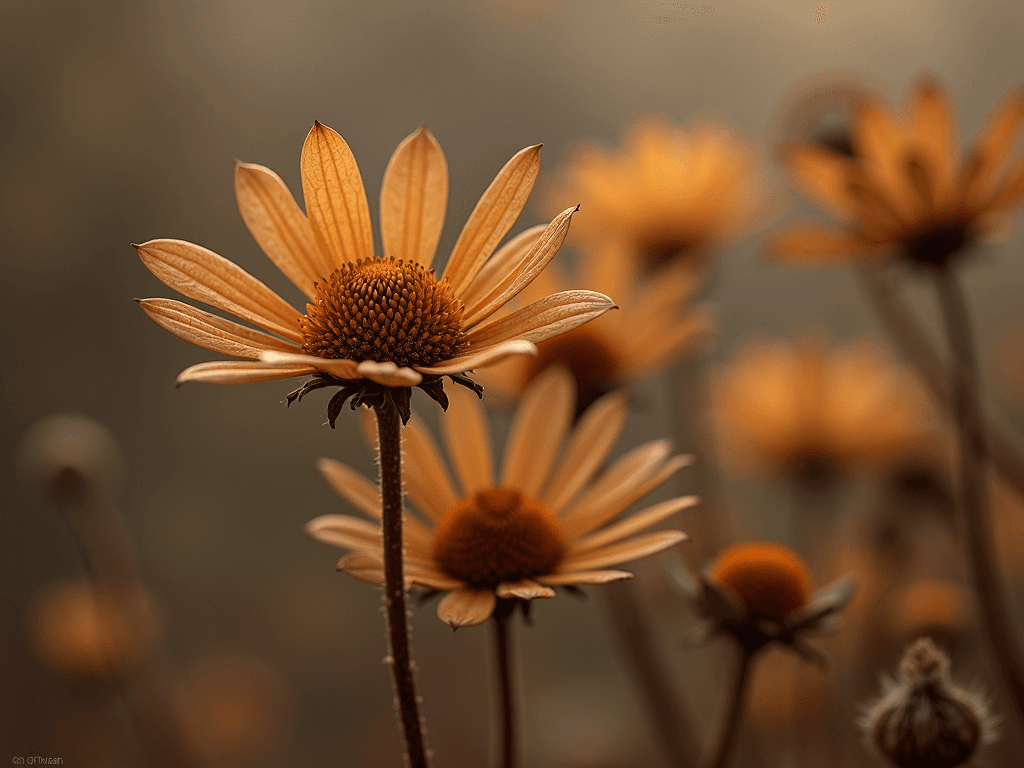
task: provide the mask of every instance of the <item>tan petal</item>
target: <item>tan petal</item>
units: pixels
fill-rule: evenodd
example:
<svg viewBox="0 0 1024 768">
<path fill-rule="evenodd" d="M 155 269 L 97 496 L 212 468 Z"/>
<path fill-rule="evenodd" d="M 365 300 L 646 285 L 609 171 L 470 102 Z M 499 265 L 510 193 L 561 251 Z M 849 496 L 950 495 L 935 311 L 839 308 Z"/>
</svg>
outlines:
<svg viewBox="0 0 1024 768">
<path fill-rule="evenodd" d="M 493 590 L 487 589 L 483 590 L 466 588 L 452 592 L 445 596 L 440 602 L 437 609 L 437 613 L 440 620 L 455 629 L 465 626 L 478 625 L 490 618 L 496 604 L 496 596 Z"/>
<path fill-rule="evenodd" d="M 385 582 L 383 564 L 380 559 L 362 552 L 356 552 L 344 556 L 337 561 L 336 569 L 347 573 L 356 578 L 366 582 L 383 586 Z M 410 585 L 406 579 L 406 589 Z"/>
<path fill-rule="evenodd" d="M 667 500 L 630 515 L 618 523 L 605 527 L 594 533 L 571 542 L 568 556 L 605 546 L 637 533 L 681 511 L 699 504 L 699 498 L 694 495 Z"/>
<path fill-rule="evenodd" d="M 373 257 L 373 241 L 367 200 L 361 176 L 353 154 L 344 139 L 335 131 L 316 121 L 303 144 L 300 165 L 306 210 L 318 248 L 330 265 L 335 268 L 353 260 Z"/>
<path fill-rule="evenodd" d="M 160 239 L 135 246 L 142 261 L 158 279 L 186 296 L 220 308 L 294 342 L 301 343 L 303 339 L 297 322 L 301 314 L 265 285 L 233 263 L 203 247 L 182 240 Z"/>
<path fill-rule="evenodd" d="M 508 231 L 520 214 L 531 192 L 540 167 L 540 144 L 522 150 L 512 157 L 499 172 L 478 202 L 466 223 L 453 249 L 442 276 L 448 277 L 456 296 L 461 296 L 472 282 L 501 239 Z"/>
<path fill-rule="evenodd" d="M 454 386 L 449 393 L 450 406 L 441 423 L 446 446 L 465 496 L 494 485 L 493 479 L 491 437 L 484 410 L 475 394 L 466 388 Z"/>
<path fill-rule="evenodd" d="M 957 162 L 957 148 L 956 125 L 949 96 L 939 82 L 933 78 L 928 77 L 919 83 L 914 96 L 913 113 L 913 124 L 917 148 L 924 151 L 926 155 L 936 198 L 943 201 L 947 198 L 953 186 Z"/>
<path fill-rule="evenodd" d="M 615 581 L 633 578 L 633 573 L 616 570 L 599 570 L 597 571 L 571 571 L 539 576 L 535 578 L 541 583 L 552 586 L 577 585 L 592 585 L 609 583 Z"/>
<path fill-rule="evenodd" d="M 316 463 L 317 468 L 335 491 L 358 509 L 373 519 L 379 521 L 382 517 L 382 507 L 378 486 L 367 479 L 363 474 L 344 464 L 335 460 L 327 458 L 319 458 Z"/>
<path fill-rule="evenodd" d="M 415 368 L 421 373 L 435 375 L 445 375 L 469 371 L 496 363 L 508 357 L 516 355 L 538 355 L 537 347 L 532 342 L 520 339 L 513 339 L 492 345 L 488 344 L 469 354 L 444 361 L 434 366 Z"/>
<path fill-rule="evenodd" d="M 614 392 L 599 398 L 580 418 L 571 436 L 565 451 L 548 486 L 541 497 L 547 507 L 555 514 L 559 514 L 585 485 L 604 462 L 618 438 L 625 422 L 628 402 L 625 392 Z"/>
<path fill-rule="evenodd" d="M 475 309 L 479 304 L 478 299 L 488 293 L 508 274 L 520 271 L 524 262 L 534 245 L 546 230 L 548 226 L 541 224 L 521 232 L 503 245 L 482 267 L 473 281 L 460 296 L 466 307 L 467 314 Z"/>
<path fill-rule="evenodd" d="M 879 247 L 861 234 L 853 230 L 805 225 L 796 225 L 775 233 L 768 241 L 767 249 L 770 256 L 783 262 L 788 266 L 816 268 L 828 266 L 841 266 L 848 265 L 852 257 L 870 253 L 876 255 L 880 253 Z"/>
<path fill-rule="evenodd" d="M 297 353 L 291 353 L 272 351 L 262 351 L 259 359 L 264 363 L 280 365 L 301 365 L 325 372 L 342 379 L 356 379 L 362 376 L 357 370 L 358 365 L 354 360 L 323 358 L 316 356 Z"/>
<path fill-rule="evenodd" d="M 509 270 L 499 282 L 472 307 L 467 307 L 464 323 L 465 329 L 470 330 L 505 305 L 531 283 L 547 266 L 560 248 L 569 230 L 572 215 L 577 211 L 579 206 L 567 209 L 555 217 L 528 253 L 522 264 L 514 271 Z"/>
<path fill-rule="evenodd" d="M 989 194 L 995 177 L 1005 165 L 1008 151 L 1017 137 L 1024 119 L 1024 89 L 1017 88 L 1004 96 L 991 111 L 976 138 L 970 153 L 971 160 L 965 166 L 963 183 L 964 187 L 963 195 L 965 203 L 972 207 Z"/>
<path fill-rule="evenodd" d="M 441 458 L 439 450 L 427 431 L 417 421 L 413 421 L 403 429 L 405 458 L 403 466 L 405 470 L 405 482 L 408 494 L 418 509 L 436 522 L 456 503 L 457 498 L 449 472 Z"/>
<path fill-rule="evenodd" d="M 551 598 L 555 597 L 555 591 L 549 587 L 540 585 L 536 582 L 529 579 L 523 579 L 516 582 L 504 582 L 498 585 L 496 589 L 496 593 L 498 597 L 506 599 L 517 598 L 525 599 L 546 598 Z"/>
<path fill-rule="evenodd" d="M 605 295 L 589 291 L 577 290 L 557 293 L 532 303 L 510 314 L 476 328 L 466 335 L 470 345 L 490 345 L 516 338 L 523 339 L 536 343 L 569 331 L 615 308 L 614 302 Z"/>
<path fill-rule="evenodd" d="M 599 549 L 567 557 L 558 568 L 559 573 L 574 571 L 596 569 L 628 562 L 656 553 L 688 538 L 684 533 L 676 531 L 661 531 L 640 536 Z"/>
<path fill-rule="evenodd" d="M 214 361 L 191 366 L 180 373 L 176 380 L 176 386 L 192 381 L 220 385 L 230 385 L 274 381 L 293 377 L 309 375 L 317 371 L 313 367 L 304 365 L 277 365 L 263 362 L 233 361 Z"/>
<path fill-rule="evenodd" d="M 422 380 L 422 375 L 409 367 L 400 367 L 393 362 L 364 361 L 359 363 L 356 369 L 359 375 L 365 377 L 385 386 L 394 387 L 410 387 L 418 385 Z"/>
<path fill-rule="evenodd" d="M 1024 159 L 1016 162 L 1014 166 L 1010 169 L 988 206 L 991 211 L 1009 211 L 1019 206 L 1024 199 Z"/>
<path fill-rule="evenodd" d="M 406 580 L 412 584 L 434 590 L 458 590 L 467 586 L 464 581 L 451 577 L 436 570 L 410 565 L 406 570 Z"/>
<path fill-rule="evenodd" d="M 303 528 L 306 535 L 318 541 L 340 548 L 362 551 L 380 558 L 382 550 L 382 534 L 380 524 L 345 515 L 323 515 L 308 522 Z"/>
<path fill-rule="evenodd" d="M 235 191 L 240 212 L 252 236 L 271 260 L 308 298 L 313 299 L 315 294 L 314 282 L 322 280 L 332 271 L 317 249 L 310 224 L 281 178 L 271 170 L 261 165 L 235 162 Z"/>
<path fill-rule="evenodd" d="M 506 445 L 500 485 L 517 489 L 530 496 L 538 497 L 550 473 L 574 414 L 575 384 L 573 377 L 563 367 L 551 367 L 535 380 L 523 395 L 510 430 Z"/>
<path fill-rule="evenodd" d="M 298 347 L 293 344 L 222 318 L 187 304 L 171 299 L 156 298 L 136 300 L 152 320 L 178 337 L 204 348 L 237 357 L 256 359 L 264 350 L 298 351 Z"/>
<path fill-rule="evenodd" d="M 428 267 L 431 263 L 443 225 L 448 195 L 448 170 L 443 152 L 437 141 L 424 125 L 404 140 L 394 152 L 385 171 L 380 198 L 381 225 L 384 255 L 417 262 Z"/>
<path fill-rule="evenodd" d="M 848 184 L 854 170 L 853 163 L 848 159 L 814 145 L 796 145 L 787 152 L 785 159 L 786 166 L 793 175 L 802 191 L 825 209 L 840 217 L 850 217 L 853 211 L 848 189 Z"/>
</svg>

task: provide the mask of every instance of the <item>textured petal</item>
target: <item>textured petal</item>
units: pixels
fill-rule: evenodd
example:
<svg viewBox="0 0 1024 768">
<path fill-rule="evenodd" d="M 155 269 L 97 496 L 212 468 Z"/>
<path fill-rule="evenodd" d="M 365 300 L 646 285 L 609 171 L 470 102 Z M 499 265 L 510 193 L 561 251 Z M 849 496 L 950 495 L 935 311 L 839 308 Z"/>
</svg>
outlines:
<svg viewBox="0 0 1024 768">
<path fill-rule="evenodd" d="M 439 450 L 427 431 L 417 421 L 413 421 L 403 429 L 405 457 L 404 458 L 405 482 L 408 494 L 418 509 L 435 521 L 439 521 L 458 499 L 449 472 L 442 459 Z"/>
<path fill-rule="evenodd" d="M 550 473 L 574 414 L 575 384 L 573 377 L 563 367 L 551 367 L 535 380 L 523 395 L 511 427 L 505 450 L 500 484 L 504 487 L 517 488 L 529 496 L 538 497 Z"/>
<path fill-rule="evenodd" d="M 568 556 L 559 567 L 558 572 L 564 572 L 596 569 L 628 562 L 656 553 L 687 539 L 686 534 L 676 531 L 662 531 L 648 534 L 607 546 L 596 550 Z"/>
<path fill-rule="evenodd" d="M 304 142 L 300 164 L 306 210 L 318 248 L 332 268 L 340 267 L 344 263 L 373 256 L 373 241 L 367 200 L 361 176 L 353 154 L 344 139 L 336 132 L 316 121 Z"/>
<path fill-rule="evenodd" d="M 407 367 L 400 367 L 393 362 L 364 361 L 359 363 L 356 369 L 359 375 L 386 386 L 395 387 L 410 387 L 415 386 L 422 382 L 422 375 Z"/>
<path fill-rule="evenodd" d="M 328 373 L 339 378 L 348 379 L 356 379 L 362 377 L 357 369 L 358 365 L 355 361 L 346 359 L 333 359 L 303 354 L 272 351 L 265 351 L 260 353 L 260 360 L 265 363 L 280 365 L 301 365 Z"/>
<path fill-rule="evenodd" d="M 318 469 L 333 489 L 355 507 L 375 520 L 382 520 L 382 509 L 378 486 L 369 481 L 363 474 L 344 464 L 335 460 L 327 458 L 319 458 L 316 463 Z"/>
<path fill-rule="evenodd" d="M 599 398 L 579 419 L 560 462 L 541 498 L 547 507 L 558 515 L 586 484 L 603 463 L 617 440 L 625 422 L 628 404 L 627 395 L 623 392 L 614 392 Z"/>
<path fill-rule="evenodd" d="M 471 307 L 467 307 L 464 323 L 465 329 L 470 330 L 502 307 L 518 294 L 540 274 L 559 250 L 568 232 L 572 216 L 578 210 L 578 206 L 566 210 L 555 217 L 528 253 L 522 264 L 514 271 L 509 270 L 497 284 Z"/>
<path fill-rule="evenodd" d="M 600 570 L 596 571 L 570 571 L 544 575 L 536 577 L 537 581 L 550 586 L 585 585 L 603 584 L 626 579 L 633 578 L 633 573 L 617 570 Z"/>
<path fill-rule="evenodd" d="M 154 298 L 137 300 L 140 306 L 153 321 L 178 337 L 204 348 L 236 357 L 257 359 L 261 351 L 269 350 L 288 351 L 298 351 L 298 347 L 293 344 L 222 318 L 187 304 L 171 299 Z"/>
<path fill-rule="evenodd" d="M 454 293 L 458 297 L 470 285 L 501 239 L 508 231 L 520 214 L 531 192 L 540 167 L 540 144 L 522 150 L 512 157 L 499 172 L 478 202 L 466 223 L 453 249 L 443 275 L 449 278 Z"/>
<path fill-rule="evenodd" d="M 426 367 L 417 367 L 416 370 L 425 374 L 440 375 L 446 375 L 465 372 L 496 363 L 510 356 L 517 355 L 537 355 L 538 351 L 536 345 L 529 341 L 518 339 L 514 339 L 494 344 L 488 344 L 469 354 L 443 361 L 437 365 Z"/>
<path fill-rule="evenodd" d="M 498 585 L 496 589 L 496 593 L 498 597 L 506 599 L 517 598 L 525 599 L 546 598 L 551 598 L 555 597 L 555 591 L 549 587 L 543 586 L 535 581 L 528 579 L 523 579 L 516 582 L 504 582 Z"/>
<path fill-rule="evenodd" d="M 314 282 L 321 280 L 332 271 L 317 249 L 311 226 L 282 179 L 270 169 L 260 165 L 237 162 L 235 168 L 235 191 L 240 212 L 252 236 L 277 267 L 311 300 L 315 295 Z"/>
<path fill-rule="evenodd" d="M 430 266 L 443 225 L 448 195 L 448 172 L 444 155 L 439 144 L 425 126 L 421 126 L 418 130 L 402 141 L 392 156 L 385 172 L 380 195 L 380 211 L 384 256 L 389 256 Z"/>
<path fill-rule="evenodd" d="M 460 296 L 469 313 L 478 306 L 478 299 L 491 291 L 508 273 L 518 273 L 534 245 L 548 228 L 542 224 L 528 229 L 514 237 L 506 243 L 486 262 L 472 282 Z"/>
<path fill-rule="evenodd" d="M 142 261 L 158 279 L 186 296 L 215 306 L 297 343 L 303 341 L 298 322 L 301 314 L 265 285 L 233 263 L 203 247 L 182 240 L 160 239 L 135 246 Z"/>
<path fill-rule="evenodd" d="M 496 344 L 510 339 L 519 338 L 536 343 L 566 332 L 602 315 L 609 310 L 615 308 L 615 304 L 609 297 L 590 291 L 577 290 L 560 292 L 534 302 L 510 314 L 474 329 L 466 336 L 470 344 L 479 346 Z"/>
<path fill-rule="evenodd" d="M 439 619 L 454 629 L 465 626 L 478 625 L 490 618 L 496 604 L 496 596 L 493 590 L 461 589 L 450 593 L 441 600 L 437 609 Z"/>
<path fill-rule="evenodd" d="M 699 504 L 699 498 L 694 495 L 667 500 L 630 515 L 623 520 L 572 542 L 568 555 L 572 555 L 605 546 L 637 533 L 681 511 Z"/>
<path fill-rule="evenodd" d="M 870 253 L 881 253 L 878 246 L 856 231 L 852 230 L 806 225 L 798 225 L 777 232 L 768 240 L 767 249 L 770 256 L 790 266 L 815 268 L 826 266 L 841 266 L 850 264 L 850 257 Z"/>
<path fill-rule="evenodd" d="M 221 385 L 230 385 L 273 381 L 315 373 L 316 369 L 306 365 L 284 365 L 261 362 L 235 361 L 214 361 L 191 366 L 180 373 L 175 381 L 177 386 L 191 381 Z"/>
<path fill-rule="evenodd" d="M 446 446 L 465 496 L 494 485 L 493 479 L 491 437 L 485 413 L 476 395 L 466 388 L 455 386 L 449 392 L 450 408 L 441 423 Z"/>
</svg>

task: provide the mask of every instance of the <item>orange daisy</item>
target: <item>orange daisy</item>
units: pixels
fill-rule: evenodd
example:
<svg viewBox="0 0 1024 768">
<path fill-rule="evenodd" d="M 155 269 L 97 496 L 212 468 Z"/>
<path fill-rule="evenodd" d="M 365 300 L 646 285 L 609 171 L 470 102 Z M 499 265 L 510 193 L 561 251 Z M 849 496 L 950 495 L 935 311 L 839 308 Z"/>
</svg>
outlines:
<svg viewBox="0 0 1024 768">
<path fill-rule="evenodd" d="M 595 478 L 620 434 L 628 408 L 624 394 L 614 392 L 598 400 L 572 429 L 574 385 L 566 370 L 555 368 L 538 378 L 524 395 L 513 422 L 498 477 L 492 469 L 491 439 L 483 408 L 466 389 L 452 392 L 452 407 L 442 423 L 444 439 L 459 482 L 455 485 L 433 440 L 415 421 L 403 431 L 407 490 L 413 505 L 424 517 L 407 514 L 404 524 L 407 585 L 448 592 L 436 608 L 440 619 L 454 628 L 482 623 L 491 616 L 499 599 L 554 598 L 553 587 L 599 584 L 632 577 L 627 571 L 607 569 L 660 551 L 686 538 L 685 534 L 672 530 L 635 535 L 698 501 L 691 495 L 656 504 L 609 524 L 627 508 L 691 462 L 691 456 L 672 456 L 668 441 L 651 442 L 628 453 Z M 379 494 L 375 486 L 358 472 L 338 462 L 322 458 L 319 465 L 327 480 L 344 498 L 374 521 L 343 515 L 324 515 L 308 523 L 305 530 L 314 539 L 351 551 L 338 562 L 338 569 L 371 583 L 384 583 Z"/>
<path fill-rule="evenodd" d="M 851 126 L 854 157 L 831 150 L 819 143 L 795 143 L 785 154 L 785 163 L 803 192 L 831 213 L 845 220 L 846 226 L 840 228 L 806 224 L 789 227 L 775 235 L 769 247 L 782 262 L 797 266 L 818 266 L 877 258 L 893 252 L 914 263 L 942 267 L 973 242 L 998 240 L 1008 229 L 1008 217 L 1024 200 L 1024 157 L 1010 157 L 1024 117 L 1024 89 L 1013 90 L 996 105 L 962 162 L 958 156 L 955 109 L 943 86 L 931 77 L 920 79 L 913 93 L 907 122 L 897 119 L 882 101 L 866 95 L 855 111 Z"/>
<path fill-rule="evenodd" d="M 343 386 L 327 408 L 332 425 L 345 400 L 368 405 L 381 396 L 392 397 L 407 421 L 409 387 L 418 386 L 445 406 L 441 376 L 480 390 L 464 373 L 512 354 L 533 354 L 536 343 L 597 317 L 614 306 L 608 297 L 587 291 L 568 291 L 549 296 L 500 319 L 490 318 L 539 274 L 561 246 L 575 208 L 564 210 L 548 226 L 495 248 L 521 213 L 539 171 L 539 145 L 521 150 L 504 166 L 478 202 L 456 242 L 440 280 L 431 268 L 445 215 L 448 189 L 447 165 L 440 146 L 424 126 L 401 142 L 385 170 L 380 199 L 383 257 L 375 257 L 367 198 L 354 156 L 340 134 L 317 122 L 304 143 L 301 160 L 305 215 L 281 179 L 266 167 L 244 163 L 235 165 L 236 194 L 243 219 L 265 253 L 308 298 L 305 315 L 234 263 L 200 246 L 180 240 L 153 240 L 136 247 L 145 265 L 163 282 L 190 298 L 211 304 L 263 329 L 253 329 L 171 299 L 140 299 L 141 308 L 162 327 L 199 346 L 246 360 L 201 363 L 183 371 L 176 381 L 237 384 L 313 375 L 288 401 L 322 386 Z"/>
</svg>

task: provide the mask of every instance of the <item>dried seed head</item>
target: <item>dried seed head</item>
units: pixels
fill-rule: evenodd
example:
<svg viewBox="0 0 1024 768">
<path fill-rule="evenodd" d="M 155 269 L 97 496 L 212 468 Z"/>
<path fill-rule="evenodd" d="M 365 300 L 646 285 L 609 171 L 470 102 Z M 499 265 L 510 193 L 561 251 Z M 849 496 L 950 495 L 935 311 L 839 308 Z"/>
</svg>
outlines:
<svg viewBox="0 0 1024 768">
<path fill-rule="evenodd" d="M 976 753 L 980 745 L 992 742 L 996 738 L 994 722 L 982 695 L 964 690 L 950 680 L 949 659 L 929 638 L 919 638 L 909 645 L 900 663 L 897 682 L 883 676 L 883 695 L 866 709 L 860 724 L 865 731 L 871 747 L 900 768 L 955 768 L 964 764 Z"/>
<path fill-rule="evenodd" d="M 511 582 L 549 572 L 562 560 L 565 549 L 556 519 L 540 501 L 511 488 L 493 488 L 480 491 L 459 501 L 449 509 L 437 527 L 434 558 L 442 570 L 473 585 L 493 587 L 502 582 Z"/>
<path fill-rule="evenodd" d="M 756 614 L 779 620 L 805 605 L 810 594 L 811 578 L 808 567 L 796 552 L 787 547 L 769 542 L 748 542 L 733 546 L 720 554 L 711 569 L 711 580 L 733 591 L 751 614 Z"/>
<path fill-rule="evenodd" d="M 438 282 L 433 272 L 416 263 L 390 257 L 365 259 L 349 262 L 316 285 L 316 300 L 306 305 L 307 315 L 299 320 L 304 339 L 303 349 L 311 354 L 326 358 L 393 362 L 400 366 L 430 366 L 452 358 L 468 346 L 462 329 L 463 305 L 454 295 L 447 279 Z"/>
</svg>

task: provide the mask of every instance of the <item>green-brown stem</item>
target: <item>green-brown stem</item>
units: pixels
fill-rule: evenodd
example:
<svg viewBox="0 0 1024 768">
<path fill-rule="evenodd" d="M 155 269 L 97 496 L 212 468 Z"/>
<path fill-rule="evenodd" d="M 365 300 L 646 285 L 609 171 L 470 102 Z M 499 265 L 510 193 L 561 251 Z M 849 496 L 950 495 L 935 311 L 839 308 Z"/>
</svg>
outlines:
<svg viewBox="0 0 1024 768">
<path fill-rule="evenodd" d="M 720 723 L 712 746 L 705 750 L 705 756 L 701 762 L 702 768 L 725 768 L 737 740 L 742 711 L 745 700 L 751 662 L 755 652 L 741 643 L 737 643 L 740 653 L 739 663 Z"/>
<path fill-rule="evenodd" d="M 509 625 L 516 606 L 516 600 L 500 599 L 494 613 L 495 661 L 498 675 L 501 703 L 502 725 L 501 760 L 500 765 L 504 768 L 515 768 L 518 756 L 517 744 L 516 701 L 512 677 Z"/>
<path fill-rule="evenodd" d="M 936 271 L 935 278 L 945 326 L 953 356 L 951 379 L 952 407 L 959 435 L 960 467 L 959 501 L 961 524 L 966 538 L 968 558 L 983 619 L 992 651 L 1017 713 L 1018 724 L 1024 730 L 1024 662 L 1007 608 L 1007 597 L 997 570 L 988 495 L 987 470 L 988 458 L 986 436 L 981 416 L 977 385 L 977 364 L 965 298 L 955 273 L 948 267 Z"/>
<path fill-rule="evenodd" d="M 389 649 L 388 662 L 391 668 L 396 697 L 397 714 L 402 725 L 407 763 L 412 768 L 424 768 L 428 766 L 423 729 L 415 688 L 411 659 L 403 564 L 404 549 L 402 532 L 403 522 L 403 493 L 401 473 L 401 429 L 399 413 L 389 396 L 376 409 L 378 430 L 385 586 L 385 611 Z"/>
</svg>

